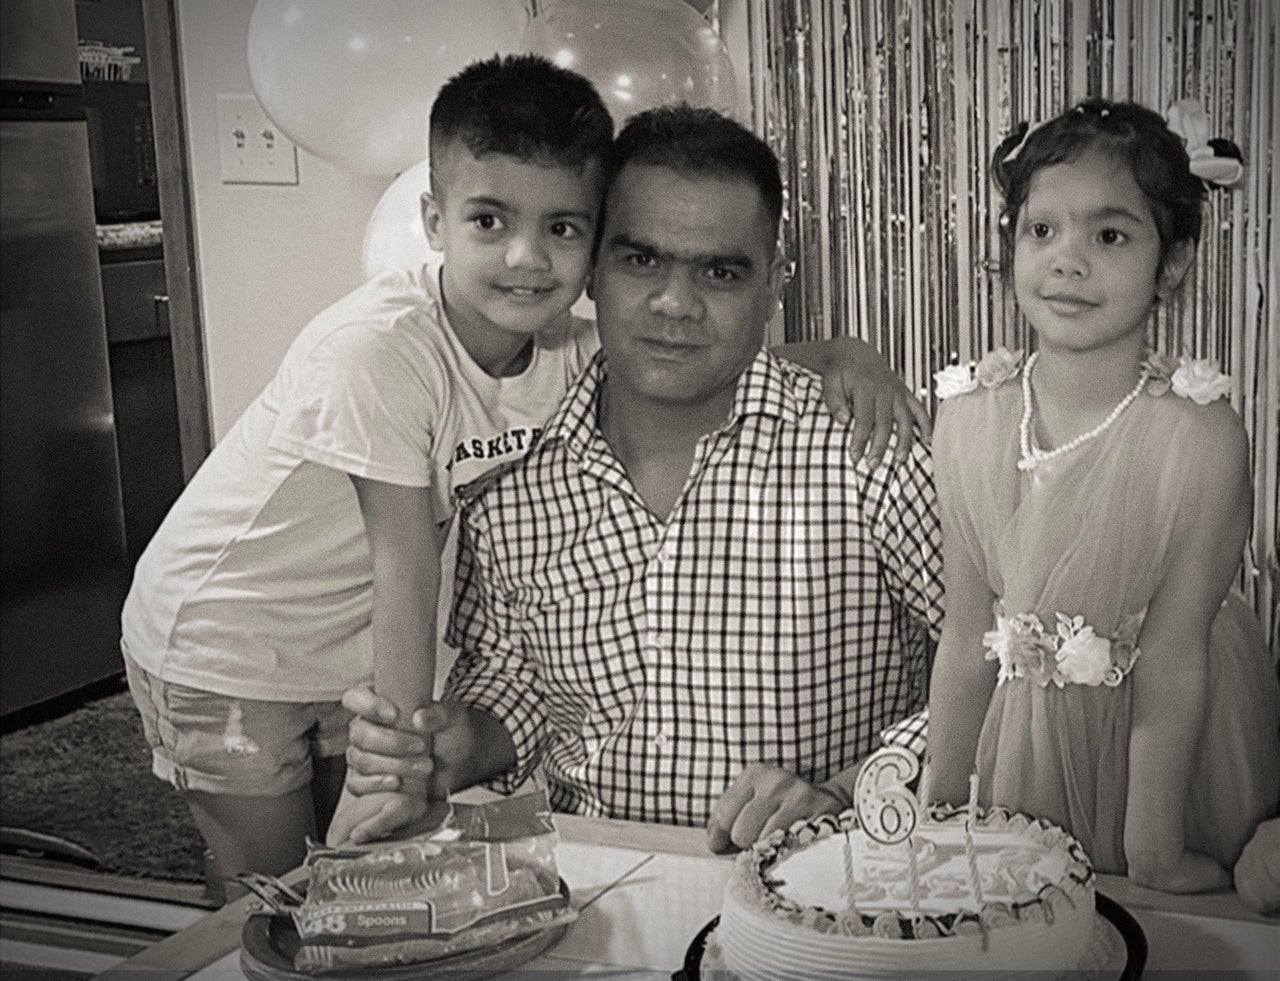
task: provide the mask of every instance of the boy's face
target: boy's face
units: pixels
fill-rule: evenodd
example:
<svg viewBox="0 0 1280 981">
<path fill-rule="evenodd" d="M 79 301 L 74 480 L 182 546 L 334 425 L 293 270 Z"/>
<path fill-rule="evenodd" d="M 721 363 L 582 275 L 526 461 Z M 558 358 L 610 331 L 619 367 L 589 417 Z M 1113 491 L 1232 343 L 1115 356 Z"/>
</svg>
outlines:
<svg viewBox="0 0 1280 981">
<path fill-rule="evenodd" d="M 593 160 L 581 169 L 527 162 L 502 154 L 473 155 L 463 146 L 448 149 L 433 180 L 441 195 L 423 195 L 423 218 L 430 246 L 444 254 L 443 289 L 451 325 L 460 333 L 493 339 L 493 331 L 525 335 L 538 331 L 559 318 L 581 294 L 588 272 L 602 186 L 601 163 Z"/>
</svg>

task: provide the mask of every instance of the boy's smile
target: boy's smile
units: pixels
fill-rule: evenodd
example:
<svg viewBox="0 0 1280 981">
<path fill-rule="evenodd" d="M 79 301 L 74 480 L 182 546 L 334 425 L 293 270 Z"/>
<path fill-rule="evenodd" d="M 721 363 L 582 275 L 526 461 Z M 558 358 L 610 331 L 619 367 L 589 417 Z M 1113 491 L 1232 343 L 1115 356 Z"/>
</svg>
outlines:
<svg viewBox="0 0 1280 981">
<path fill-rule="evenodd" d="M 445 255 L 442 276 L 444 300 L 450 324 L 474 360 L 493 375 L 509 374 L 524 367 L 521 357 L 529 336 L 556 322 L 580 295 L 588 273 L 601 186 L 600 167 L 595 161 L 582 168 L 528 162 L 502 154 L 473 155 L 465 147 L 454 147 L 445 157 L 441 172 L 432 176 L 438 195 L 423 195 L 423 215 L 430 244 Z"/>
</svg>

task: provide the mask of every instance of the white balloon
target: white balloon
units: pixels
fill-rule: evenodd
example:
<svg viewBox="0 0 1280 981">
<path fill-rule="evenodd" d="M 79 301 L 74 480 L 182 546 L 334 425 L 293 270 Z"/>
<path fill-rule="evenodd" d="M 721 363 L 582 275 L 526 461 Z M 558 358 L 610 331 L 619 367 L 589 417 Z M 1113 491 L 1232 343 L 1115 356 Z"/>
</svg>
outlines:
<svg viewBox="0 0 1280 981">
<path fill-rule="evenodd" d="M 620 128 L 628 116 L 659 105 L 682 102 L 716 109 L 745 122 L 745 111 L 740 107 L 732 62 L 720 37 L 707 20 L 685 0 L 557 0 L 539 11 L 529 22 L 520 43 L 523 50 L 544 55 L 558 65 L 584 75 L 594 84 Z"/>
<path fill-rule="evenodd" d="M 428 111 L 440 87 L 448 78 L 474 60 L 515 51 L 529 14 L 520 0 L 257 0 L 247 34 L 247 60 L 254 91 L 268 116 L 294 143 L 352 173 L 392 175 L 400 172 L 425 156 Z"/>
<path fill-rule="evenodd" d="M 429 246 L 421 216 L 421 194 L 430 189 L 429 161 L 422 160 L 398 176 L 384 193 L 374 209 L 366 228 L 362 250 L 362 269 L 367 279 L 388 271 L 413 268 L 441 255 Z"/>
</svg>

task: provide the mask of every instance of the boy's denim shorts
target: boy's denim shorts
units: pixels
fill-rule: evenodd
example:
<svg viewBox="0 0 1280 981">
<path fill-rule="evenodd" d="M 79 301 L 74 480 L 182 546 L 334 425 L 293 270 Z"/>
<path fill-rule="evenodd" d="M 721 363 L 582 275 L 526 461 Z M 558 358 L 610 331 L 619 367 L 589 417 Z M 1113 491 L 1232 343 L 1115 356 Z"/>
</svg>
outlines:
<svg viewBox="0 0 1280 981">
<path fill-rule="evenodd" d="M 153 773 L 179 790 L 241 796 L 282 796 L 311 783 L 313 759 L 344 755 L 347 746 L 350 715 L 338 702 L 289 703 L 237 698 L 164 682 L 137 665 L 126 653 L 125 660 L 129 689 L 141 715 L 146 738 L 152 750 Z"/>
</svg>

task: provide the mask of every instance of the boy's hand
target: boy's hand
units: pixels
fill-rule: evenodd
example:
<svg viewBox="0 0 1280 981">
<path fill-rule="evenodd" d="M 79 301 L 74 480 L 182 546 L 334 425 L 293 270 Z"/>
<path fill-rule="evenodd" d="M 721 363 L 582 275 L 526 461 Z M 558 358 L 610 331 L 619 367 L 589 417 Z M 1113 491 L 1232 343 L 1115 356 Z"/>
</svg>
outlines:
<svg viewBox="0 0 1280 981">
<path fill-rule="evenodd" d="M 354 797 L 349 784 L 344 788 L 342 801 L 336 811 L 326 836 L 326 843 L 333 848 L 349 844 L 362 844 L 383 839 L 398 833 L 404 838 L 430 829 L 440 822 L 428 822 L 429 803 L 423 795 L 394 792 L 383 792 Z"/>
<path fill-rule="evenodd" d="M 928 446 L 932 433 L 932 423 L 926 408 L 910 391 L 902 379 L 873 348 L 858 339 L 847 338 L 832 342 L 832 351 L 823 376 L 823 398 L 833 416 L 842 423 L 855 422 L 850 445 L 850 456 L 855 462 L 862 457 L 873 467 L 882 459 L 895 429 L 898 436 L 893 459 L 899 463 L 905 461 L 915 440 L 913 421 L 919 426 L 922 441 Z"/>
<path fill-rule="evenodd" d="M 813 785 L 776 765 L 758 763 L 747 766 L 734 780 L 713 808 L 708 824 L 709 847 L 714 852 L 722 852 L 734 847 L 745 849 L 773 830 L 786 827 L 795 821 L 825 813 L 838 813 L 843 805 L 836 795 Z"/>
</svg>

